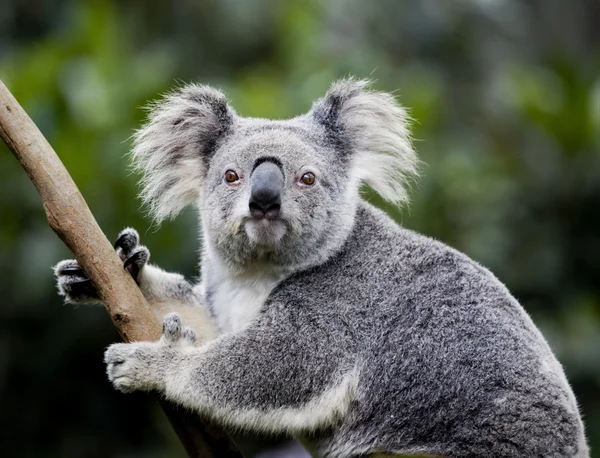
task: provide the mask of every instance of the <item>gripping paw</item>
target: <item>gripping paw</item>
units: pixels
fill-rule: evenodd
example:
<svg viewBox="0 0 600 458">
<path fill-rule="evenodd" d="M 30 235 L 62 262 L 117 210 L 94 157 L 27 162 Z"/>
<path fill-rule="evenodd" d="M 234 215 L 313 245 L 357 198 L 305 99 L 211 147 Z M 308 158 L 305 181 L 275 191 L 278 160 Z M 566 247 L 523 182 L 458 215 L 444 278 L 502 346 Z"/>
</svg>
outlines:
<svg viewBox="0 0 600 458">
<path fill-rule="evenodd" d="M 76 260 L 65 260 L 58 263 L 54 268 L 59 294 L 65 297 L 68 302 L 76 303 L 93 302 L 99 301 L 99 296 L 93 283 L 87 276 Z M 142 269 L 148 261 L 150 257 L 150 252 L 145 246 L 139 245 L 139 236 L 136 230 L 131 228 L 125 228 L 118 236 L 114 246 L 117 253 L 124 263 L 124 268 L 131 274 L 134 279 L 139 284 Z"/>
<path fill-rule="evenodd" d="M 188 327 L 182 328 L 181 318 L 178 313 L 173 312 L 166 315 L 163 321 L 163 334 L 159 342 L 171 347 L 193 347 L 196 341 L 196 335 L 194 330 Z"/>
<path fill-rule="evenodd" d="M 175 312 L 166 316 L 163 323 L 163 334 L 159 342 L 142 342 L 113 344 L 106 351 L 104 360 L 107 365 L 107 376 L 117 390 L 124 392 L 130 392 L 138 390 L 150 391 L 155 390 L 164 390 L 166 373 L 178 359 L 178 357 L 185 348 L 193 347 L 196 339 L 194 331 L 189 328 L 182 329 L 181 319 Z"/>
<path fill-rule="evenodd" d="M 136 230 L 132 228 L 127 228 L 120 232 L 114 245 L 115 249 L 120 257 L 124 262 L 124 266 L 136 281 L 139 285 L 139 279 L 142 268 L 144 267 L 150 258 L 150 251 L 144 246 L 139 244 L 139 236 Z"/>
<path fill-rule="evenodd" d="M 59 294 L 65 297 L 68 302 L 78 303 L 79 302 L 91 302 L 98 301 L 98 295 L 95 287 L 91 280 L 86 275 L 81 268 L 76 260 L 63 260 L 54 267 L 54 272 L 57 279 L 57 283 Z"/>
</svg>

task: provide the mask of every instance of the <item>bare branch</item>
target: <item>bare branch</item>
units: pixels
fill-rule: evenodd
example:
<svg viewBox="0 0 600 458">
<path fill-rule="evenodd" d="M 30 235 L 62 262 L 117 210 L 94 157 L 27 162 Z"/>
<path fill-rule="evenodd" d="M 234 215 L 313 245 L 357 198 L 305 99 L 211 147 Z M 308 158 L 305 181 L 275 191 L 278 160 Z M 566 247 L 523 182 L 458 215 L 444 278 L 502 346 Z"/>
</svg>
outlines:
<svg viewBox="0 0 600 458">
<path fill-rule="evenodd" d="M 82 268 L 93 282 L 114 324 L 125 341 L 150 341 L 159 339 L 161 331 L 142 294 L 132 278 L 124 269 L 112 246 L 101 230 L 74 182 L 64 166 L 50 145 L 4 84 L 0 80 L 0 136 L 22 165 L 40 194 L 47 217 L 50 226 L 74 254 Z M 240 458 L 240 454 L 225 433 L 219 428 L 201 420 L 196 416 L 172 405 L 162 403 L 164 409 L 190 457 L 217 458 Z"/>
</svg>

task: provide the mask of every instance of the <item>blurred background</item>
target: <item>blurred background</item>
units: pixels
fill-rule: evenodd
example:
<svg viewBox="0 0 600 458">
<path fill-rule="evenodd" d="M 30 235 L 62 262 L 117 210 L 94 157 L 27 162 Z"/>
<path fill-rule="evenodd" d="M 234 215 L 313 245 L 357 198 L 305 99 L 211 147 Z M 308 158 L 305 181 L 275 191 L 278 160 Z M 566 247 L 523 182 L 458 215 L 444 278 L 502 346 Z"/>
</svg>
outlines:
<svg viewBox="0 0 600 458">
<path fill-rule="evenodd" d="M 2 0 L 0 11 L 0 77 L 32 117 L 63 160 L 110 240 L 125 226 L 136 226 L 158 265 L 193 277 L 197 271 L 197 213 L 191 209 L 158 229 L 145 216 L 136 197 L 136 180 L 123 157 L 130 145 L 129 137 L 145 116 L 140 107 L 181 81 L 199 81 L 222 87 L 236 108 L 242 115 L 279 118 L 302 114 L 333 80 L 348 74 L 375 79 L 377 89 L 394 91 L 413 116 L 416 146 L 426 166 L 407 210 L 385 207 L 401 224 L 444 241 L 490 268 L 510 289 L 539 325 L 565 368 L 582 408 L 592 449 L 600 451 L 600 4 L 597 0 L 469 0 L 341 1 L 272 0 L 148 1 Z M 0 448 L 3 457 L 184 457 L 182 449 L 158 407 L 142 395 L 120 395 L 106 381 L 102 356 L 104 348 L 118 337 L 102 307 L 64 307 L 56 293 L 50 266 L 71 255 L 47 225 L 38 195 L 15 159 L 2 143 L 0 147 Z M 381 205 L 367 190 L 366 197 Z"/>
</svg>

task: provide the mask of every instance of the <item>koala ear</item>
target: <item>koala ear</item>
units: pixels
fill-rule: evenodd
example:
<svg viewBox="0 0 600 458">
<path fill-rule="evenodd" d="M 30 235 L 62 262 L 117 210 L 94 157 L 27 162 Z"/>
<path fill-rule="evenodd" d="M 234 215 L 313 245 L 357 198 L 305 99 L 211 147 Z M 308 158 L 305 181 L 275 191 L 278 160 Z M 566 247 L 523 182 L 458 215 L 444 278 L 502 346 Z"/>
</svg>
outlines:
<svg viewBox="0 0 600 458">
<path fill-rule="evenodd" d="M 142 184 L 141 198 L 148 206 L 153 217 L 159 222 L 167 218 L 176 216 L 185 206 L 196 201 L 200 196 L 203 179 L 218 142 L 232 131 L 236 113 L 229 106 L 223 93 L 208 86 L 192 84 L 183 87 L 167 95 L 162 99 L 150 105 L 148 122 L 134 134 L 134 144 L 131 154 L 134 168 L 142 173 L 141 186 Z"/>
<path fill-rule="evenodd" d="M 352 176 L 369 185 L 385 199 L 394 203 L 407 201 L 406 182 L 417 176 L 418 160 L 411 144 L 407 113 L 390 94 L 371 90 L 369 81 L 346 79 L 334 83 L 325 96 L 314 104 L 311 113 L 315 121 L 324 126 L 328 135 L 338 150 L 340 155 L 348 155 Z"/>
</svg>

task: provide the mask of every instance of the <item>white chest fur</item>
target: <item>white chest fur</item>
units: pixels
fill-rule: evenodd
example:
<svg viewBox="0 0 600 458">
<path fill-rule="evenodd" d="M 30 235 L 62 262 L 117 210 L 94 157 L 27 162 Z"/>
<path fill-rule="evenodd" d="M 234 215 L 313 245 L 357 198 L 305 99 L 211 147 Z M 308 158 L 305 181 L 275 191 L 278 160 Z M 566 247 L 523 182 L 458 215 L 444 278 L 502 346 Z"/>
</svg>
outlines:
<svg viewBox="0 0 600 458">
<path fill-rule="evenodd" d="M 233 274 L 221 265 L 213 265 L 210 276 L 206 279 L 207 283 L 203 285 L 205 293 L 209 294 L 210 305 L 217 320 L 217 324 L 221 333 L 236 332 L 247 326 L 258 313 L 273 289 L 282 279 L 283 275 L 269 270 L 257 267 L 244 274 Z"/>
</svg>

